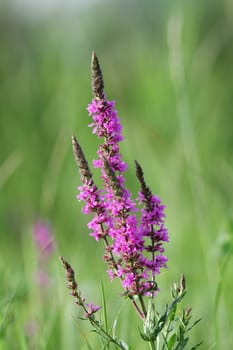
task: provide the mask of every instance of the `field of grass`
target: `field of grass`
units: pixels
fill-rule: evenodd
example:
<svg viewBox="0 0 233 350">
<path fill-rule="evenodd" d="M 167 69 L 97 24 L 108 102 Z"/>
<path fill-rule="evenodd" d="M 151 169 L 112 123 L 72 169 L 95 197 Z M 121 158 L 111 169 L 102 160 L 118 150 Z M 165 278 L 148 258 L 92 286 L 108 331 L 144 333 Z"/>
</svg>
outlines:
<svg viewBox="0 0 233 350">
<path fill-rule="evenodd" d="M 138 160 L 144 168 L 145 177 L 153 192 L 161 197 L 166 206 L 166 221 L 171 241 L 167 245 L 168 269 L 159 276 L 158 283 L 161 290 L 157 299 L 157 306 L 160 311 L 170 299 L 170 285 L 184 273 L 187 280 L 188 293 L 185 300 L 187 306 L 192 306 L 195 319 L 202 318 L 201 323 L 193 330 L 190 345 L 203 340 L 202 350 L 231 350 L 233 342 L 232 258 L 233 254 L 233 80 L 232 72 L 233 52 L 233 4 L 230 0 L 197 2 L 141 1 L 100 1 L 72 13 L 65 14 L 59 13 L 43 18 L 32 17 L 16 10 L 13 6 L 0 6 L 0 185 L 0 350 L 35 349 L 87 349 L 87 340 L 94 349 L 101 349 L 99 340 L 87 323 L 77 319 L 82 315 L 74 304 L 65 285 L 64 272 L 58 260 L 59 255 L 64 256 L 75 268 L 80 289 L 89 301 L 101 304 L 101 280 L 104 285 L 110 325 L 122 309 L 116 332 L 136 350 L 145 348 L 137 330 L 142 327 L 131 305 L 118 296 L 122 291 L 117 281 L 109 282 L 102 257 L 103 247 L 90 237 L 86 225 L 89 219 L 81 213 L 82 204 L 76 201 L 77 187 L 80 183 L 71 148 L 71 135 L 76 134 L 90 162 L 95 156 L 98 142 L 88 126 L 90 121 L 85 108 L 91 100 L 90 67 L 91 50 L 96 50 L 102 66 L 107 97 L 116 101 L 125 139 L 121 146 L 121 152 L 129 167 L 127 174 L 127 186 L 136 197 L 138 185 L 134 172 L 134 159 Z M 41 266 L 40 256 L 33 237 L 33 227 L 38 220 L 47 220 L 54 235 L 55 248 L 48 260 Z M 43 268 L 49 281 L 42 285 L 37 282 L 38 268 Z"/>
</svg>

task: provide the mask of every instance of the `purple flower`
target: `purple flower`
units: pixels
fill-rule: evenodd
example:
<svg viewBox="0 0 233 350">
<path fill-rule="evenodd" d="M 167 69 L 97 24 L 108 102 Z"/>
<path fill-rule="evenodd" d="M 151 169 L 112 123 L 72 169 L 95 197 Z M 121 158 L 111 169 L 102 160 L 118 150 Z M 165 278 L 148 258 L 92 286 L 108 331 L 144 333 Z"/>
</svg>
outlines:
<svg viewBox="0 0 233 350">
<path fill-rule="evenodd" d="M 97 305 L 93 305 L 95 304 L 91 302 L 92 303 L 86 304 L 85 305 L 85 306 L 87 310 L 86 314 L 85 312 L 85 317 L 88 318 L 101 309 L 101 307 Z"/>
<path fill-rule="evenodd" d="M 41 255 L 42 255 L 44 259 L 46 259 L 50 256 L 54 249 L 54 239 L 50 228 L 48 223 L 44 221 L 37 221 L 34 225 L 33 229 L 34 233 L 34 239 L 38 250 L 40 254 Z"/>
<path fill-rule="evenodd" d="M 52 254 L 55 248 L 55 246 L 53 234 L 49 225 L 46 221 L 39 220 L 34 224 L 33 229 L 34 240 L 38 254 L 38 265 L 36 275 L 36 280 L 39 285 L 44 288 L 45 287 L 49 286 L 50 278 L 50 277 L 47 271 L 47 267 L 48 261 Z"/>
<path fill-rule="evenodd" d="M 44 269 L 40 268 L 39 270 L 38 268 L 36 279 L 37 277 L 37 282 L 40 286 L 45 287 L 47 287 L 48 286 L 50 282 L 50 278 L 46 271 Z"/>
</svg>

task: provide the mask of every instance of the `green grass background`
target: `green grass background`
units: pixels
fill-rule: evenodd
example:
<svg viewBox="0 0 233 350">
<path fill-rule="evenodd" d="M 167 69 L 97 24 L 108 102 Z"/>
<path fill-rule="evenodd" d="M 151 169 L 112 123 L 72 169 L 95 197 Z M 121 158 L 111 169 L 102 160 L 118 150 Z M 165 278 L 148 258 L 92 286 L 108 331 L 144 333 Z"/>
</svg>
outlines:
<svg viewBox="0 0 233 350">
<path fill-rule="evenodd" d="M 65 287 L 64 272 L 57 258 L 62 254 L 75 268 L 80 288 L 88 300 L 101 303 L 101 279 L 104 283 L 110 325 L 125 302 L 119 295 L 121 290 L 117 282 L 109 283 L 102 257 L 102 246 L 89 237 L 86 225 L 88 218 L 81 214 L 81 204 L 76 201 L 76 188 L 80 182 L 71 149 L 71 135 L 76 134 L 90 162 L 94 158 L 98 142 L 87 126 L 90 122 L 85 108 L 91 99 L 90 68 L 91 50 L 96 51 L 102 66 L 108 98 L 116 100 L 125 138 L 120 148 L 124 159 L 128 164 L 127 185 L 135 196 L 139 188 L 134 173 L 134 158 L 144 167 L 145 177 L 153 192 L 159 195 L 167 206 L 166 212 L 170 238 L 166 251 L 169 259 L 168 269 L 158 277 L 160 292 L 157 299 L 157 307 L 160 311 L 169 300 L 169 289 L 172 282 L 178 280 L 181 273 L 186 275 L 188 290 L 186 305 L 193 307 L 194 319 L 202 317 L 202 321 L 192 333 L 192 343 L 204 340 L 203 349 L 231 349 L 233 342 L 232 290 L 233 196 L 233 77 L 232 73 L 233 51 L 233 3 L 229 0 L 215 1 L 100 1 L 69 13 L 58 12 L 41 18 L 21 12 L 9 1 L 0 4 L 0 186 L 0 350 L 23 349 L 87 349 L 87 340 L 94 349 L 101 349 L 100 344 L 87 323 L 78 321 L 79 313 Z M 39 218 L 48 220 L 52 226 L 56 244 L 56 250 L 48 263 L 47 270 L 51 279 L 49 288 L 41 289 L 34 280 L 39 258 L 33 240 L 33 223 Z M 131 305 L 125 304 L 116 331 L 137 350 L 146 348 L 138 334 L 140 324 Z M 28 324 L 35 330 L 28 337 Z"/>
</svg>

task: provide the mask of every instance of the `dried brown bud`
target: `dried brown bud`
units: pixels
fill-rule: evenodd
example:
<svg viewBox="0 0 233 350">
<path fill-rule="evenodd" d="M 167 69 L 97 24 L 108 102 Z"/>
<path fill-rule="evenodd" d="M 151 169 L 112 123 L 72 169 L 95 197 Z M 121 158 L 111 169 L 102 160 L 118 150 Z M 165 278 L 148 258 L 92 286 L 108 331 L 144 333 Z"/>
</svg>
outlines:
<svg viewBox="0 0 233 350">
<path fill-rule="evenodd" d="M 186 284 L 185 277 L 182 273 L 180 280 L 180 288 L 181 292 L 185 291 L 186 287 Z"/>
<path fill-rule="evenodd" d="M 146 184 L 144 178 L 144 176 L 142 168 L 139 163 L 135 160 L 136 171 L 136 175 L 140 183 L 141 187 L 141 191 L 145 198 L 145 204 L 147 209 L 149 210 L 150 208 L 150 202 L 152 194 L 150 189 Z"/>
<path fill-rule="evenodd" d="M 185 325 L 187 326 L 189 322 L 192 317 L 191 311 L 192 313 L 192 308 L 190 307 L 187 308 L 183 310 L 183 315 L 182 320 L 184 324 Z"/>
<path fill-rule="evenodd" d="M 77 287 L 77 283 L 75 279 L 75 275 L 74 271 L 69 263 L 66 261 L 64 259 L 61 255 L 59 258 L 66 272 L 67 287 L 70 289 L 71 289 L 71 295 L 75 297 L 78 297 Z"/>
<path fill-rule="evenodd" d="M 99 63 L 98 59 L 94 51 L 92 53 L 91 66 L 92 84 L 92 88 L 93 94 L 96 99 L 104 99 L 104 83 L 101 69 Z"/>
<path fill-rule="evenodd" d="M 81 179 L 82 183 L 84 183 L 88 182 L 89 184 L 93 184 L 92 175 L 91 171 L 90 171 L 88 163 L 85 157 L 81 147 L 77 140 L 75 136 L 72 136 L 72 142 L 74 157 L 77 165 L 79 169 Z"/>
</svg>

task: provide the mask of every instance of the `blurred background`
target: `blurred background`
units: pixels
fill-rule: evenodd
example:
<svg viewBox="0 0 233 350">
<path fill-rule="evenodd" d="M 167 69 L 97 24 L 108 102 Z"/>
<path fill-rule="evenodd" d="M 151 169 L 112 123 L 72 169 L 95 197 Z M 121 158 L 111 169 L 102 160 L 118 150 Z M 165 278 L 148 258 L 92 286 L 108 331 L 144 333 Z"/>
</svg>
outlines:
<svg viewBox="0 0 233 350">
<path fill-rule="evenodd" d="M 131 307 L 119 297 L 121 290 L 117 282 L 109 283 L 102 257 L 103 248 L 90 237 L 86 225 L 89 219 L 81 214 L 82 203 L 76 201 L 77 187 L 80 183 L 71 148 L 71 134 L 77 135 L 90 162 L 95 156 L 98 142 L 88 127 L 90 120 L 85 110 L 91 100 L 90 65 L 91 51 L 95 50 L 101 63 L 108 98 L 116 100 L 125 139 L 121 146 L 123 157 L 128 164 L 127 185 L 136 197 L 138 186 L 134 172 L 134 158 L 144 167 L 146 181 L 154 193 L 159 195 L 165 203 L 170 239 L 166 252 L 169 260 L 168 269 L 158 277 L 160 291 L 156 307 L 161 310 L 169 299 L 170 284 L 179 279 L 182 272 L 186 275 L 188 292 L 186 299 L 187 306 L 193 306 L 194 319 L 203 318 L 202 323 L 191 333 L 192 345 L 203 339 L 203 349 L 230 349 L 233 343 L 232 255 L 233 231 L 233 164 L 232 160 L 233 138 L 233 4 L 231 0 L 184 1 L 148 0 L 144 1 L 58 0 L 7 0 L 0 3 L 0 226 L 0 349 L 87 349 L 87 341 L 96 349 L 101 347 L 86 322 L 76 322 L 81 315 L 68 294 L 58 256 L 63 255 L 75 268 L 80 288 L 89 301 L 101 304 L 101 279 L 104 285 L 112 324 L 120 307 L 124 304 L 116 332 L 132 345 L 133 349 L 142 349 L 144 345 L 138 339 L 138 329 L 141 325 Z M 43 236 L 47 242 L 44 248 Z"/>
</svg>

